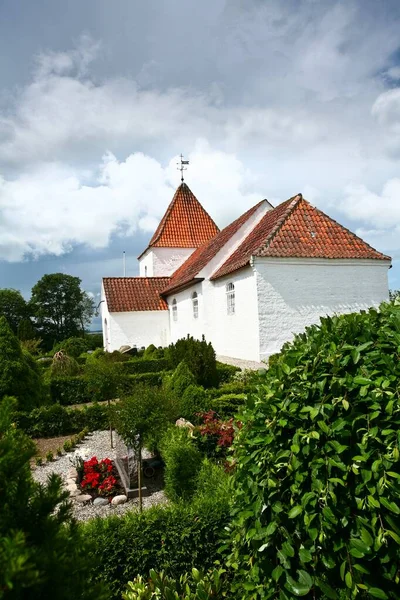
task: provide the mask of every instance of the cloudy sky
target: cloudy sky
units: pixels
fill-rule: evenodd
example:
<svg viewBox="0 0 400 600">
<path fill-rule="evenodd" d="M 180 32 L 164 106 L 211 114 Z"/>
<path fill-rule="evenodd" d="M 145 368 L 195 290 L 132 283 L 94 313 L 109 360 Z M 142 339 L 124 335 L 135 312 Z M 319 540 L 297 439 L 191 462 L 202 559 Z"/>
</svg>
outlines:
<svg viewBox="0 0 400 600">
<path fill-rule="evenodd" d="M 221 227 L 265 196 L 275 205 L 300 191 L 311 202 L 366 239 L 370 244 L 393 257 L 389 287 L 400 289 L 400 3 L 396 0 L 155 0 L 141 3 L 137 0 L 70 0 L 66 3 L 53 0 L 0 0 L 0 287 L 15 287 L 29 298 L 31 286 L 45 273 L 61 271 L 82 277 L 84 289 L 98 295 L 101 276 L 122 275 L 122 250 L 127 252 L 127 275 L 137 275 L 136 256 L 142 251 L 180 181 L 175 162 L 181 151 L 191 162 L 185 181 Z"/>
</svg>

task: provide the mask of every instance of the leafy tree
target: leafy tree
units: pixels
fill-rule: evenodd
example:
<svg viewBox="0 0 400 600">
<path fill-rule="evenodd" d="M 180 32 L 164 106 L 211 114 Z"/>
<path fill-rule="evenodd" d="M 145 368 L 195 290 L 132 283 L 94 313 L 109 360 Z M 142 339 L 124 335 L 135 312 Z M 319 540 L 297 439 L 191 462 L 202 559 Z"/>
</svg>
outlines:
<svg viewBox="0 0 400 600">
<path fill-rule="evenodd" d="M 391 302 L 398 300 L 400 301 L 400 290 L 389 290 L 389 298 Z"/>
<path fill-rule="evenodd" d="M 400 304 L 387 304 L 367 312 L 325 318 L 284 346 L 280 356 L 260 378 L 256 393 L 247 399 L 247 408 L 241 415 L 242 426 L 234 442 L 236 466 L 233 485 L 234 519 L 231 534 L 233 549 L 229 562 L 236 570 L 243 599 L 292 598 L 299 596 L 310 598 L 338 598 L 338 589 L 345 598 L 398 598 L 400 545 L 400 461 L 399 440 L 400 418 L 400 360 Z"/>
<path fill-rule="evenodd" d="M 68 493 L 62 490 L 61 477 L 52 473 L 46 487 L 33 481 L 29 461 L 35 454 L 35 445 L 23 432 L 16 428 L 12 420 L 13 401 L 9 398 L 4 398 L 0 404 L 0 497 L 1 501 L 0 520 L 0 598 L 39 600 L 46 598 L 57 600 L 76 598 L 87 600 L 107 597 L 98 585 L 87 585 L 88 560 L 86 542 L 71 515 L 71 505 L 68 501 Z"/>
<path fill-rule="evenodd" d="M 15 396 L 18 401 L 18 406 L 19 410 L 30 410 L 38 406 L 43 403 L 45 394 L 40 371 L 36 363 L 29 353 L 22 349 L 18 340 L 12 331 L 5 317 L 0 317 L 0 398 L 5 395 Z"/>
<path fill-rule="evenodd" d="M 123 373 L 123 368 L 121 363 L 108 361 L 104 356 L 87 362 L 84 375 L 87 383 L 87 389 L 91 397 L 95 401 L 114 400 L 119 396 Z"/>
<path fill-rule="evenodd" d="M 21 321 L 28 317 L 28 306 L 26 301 L 18 290 L 5 288 L 0 290 L 0 315 L 5 317 L 14 333 L 17 333 L 17 329 Z"/>
<path fill-rule="evenodd" d="M 56 352 L 53 358 L 51 366 L 51 377 L 53 378 L 71 376 L 77 375 L 79 372 L 79 366 L 76 360 L 72 357 L 66 354 L 61 351 Z"/>
<path fill-rule="evenodd" d="M 216 357 L 215 352 L 211 344 L 206 342 L 204 336 L 201 341 L 189 336 L 178 340 L 175 344 L 171 344 L 165 351 L 165 356 L 169 362 L 171 369 L 175 369 L 182 361 L 186 362 L 194 376 L 197 384 L 206 388 L 213 387 L 218 385 L 218 378 Z"/>
<path fill-rule="evenodd" d="M 121 400 L 116 406 L 115 412 L 116 430 L 127 445 L 136 449 L 138 456 L 139 494 L 141 490 L 141 453 L 143 445 L 147 435 L 154 436 L 155 431 L 160 438 L 167 425 L 176 417 L 176 408 L 167 393 L 162 389 L 138 384 L 134 389 L 132 395 Z M 140 494 L 139 499 L 140 510 L 142 510 L 142 499 Z"/>
<path fill-rule="evenodd" d="M 85 328 L 89 323 L 94 312 L 94 306 L 93 302 L 86 292 L 82 291 L 80 287 L 81 282 L 80 278 L 60 273 L 44 275 L 32 289 L 32 294 L 30 305 L 39 331 L 47 346 L 51 347 L 55 342 L 83 333 Z"/>
<path fill-rule="evenodd" d="M 29 318 L 23 318 L 18 324 L 17 330 L 17 334 L 18 338 L 22 341 L 26 341 L 35 339 L 36 333 L 31 321 Z"/>
</svg>

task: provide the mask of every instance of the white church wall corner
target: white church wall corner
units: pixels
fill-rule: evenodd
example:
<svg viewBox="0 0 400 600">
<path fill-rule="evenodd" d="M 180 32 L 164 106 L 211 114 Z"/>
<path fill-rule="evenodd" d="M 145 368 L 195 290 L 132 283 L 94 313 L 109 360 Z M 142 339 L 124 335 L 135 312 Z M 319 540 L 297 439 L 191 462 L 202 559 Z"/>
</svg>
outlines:
<svg viewBox="0 0 400 600">
<path fill-rule="evenodd" d="M 139 270 L 140 276 L 157 277 L 167 277 L 172 275 L 189 257 L 194 252 L 195 248 L 175 248 L 153 247 L 147 251 L 139 261 Z"/>
<path fill-rule="evenodd" d="M 252 263 L 256 275 L 260 344 L 259 351 L 261 360 L 280 350 L 284 343 L 292 339 L 294 334 L 304 331 L 306 326 L 319 322 L 321 316 L 355 312 L 375 306 L 388 299 L 388 262 L 372 260 L 300 259 L 277 259 L 255 258 Z"/>
</svg>

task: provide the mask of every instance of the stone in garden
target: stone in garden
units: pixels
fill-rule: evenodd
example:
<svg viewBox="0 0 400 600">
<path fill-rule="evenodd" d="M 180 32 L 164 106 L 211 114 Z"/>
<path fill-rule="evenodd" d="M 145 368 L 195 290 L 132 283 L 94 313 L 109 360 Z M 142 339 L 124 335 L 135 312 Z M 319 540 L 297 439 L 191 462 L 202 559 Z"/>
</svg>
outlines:
<svg viewBox="0 0 400 600">
<path fill-rule="evenodd" d="M 128 345 L 124 345 L 119 348 L 119 352 L 122 353 L 129 351 L 131 348 L 132 347 Z"/>
<path fill-rule="evenodd" d="M 77 470 L 75 468 L 71 468 L 68 470 L 67 477 L 75 480 L 77 480 L 76 479 L 78 475 Z"/>
<path fill-rule="evenodd" d="M 69 485 L 76 485 L 76 479 L 72 478 L 68 478 L 66 481 L 66 485 L 68 486 Z"/>
<path fill-rule="evenodd" d="M 69 493 L 71 497 L 75 497 L 80 495 L 81 493 L 79 489 L 77 488 L 74 490 L 67 490 Z"/>
<path fill-rule="evenodd" d="M 105 498 L 98 497 L 93 501 L 93 505 L 96 506 L 105 506 L 109 504 L 109 501 Z"/>
<path fill-rule="evenodd" d="M 127 496 L 123 495 L 117 495 L 112 499 L 111 504 L 115 506 L 126 503 L 127 501 Z"/>
<path fill-rule="evenodd" d="M 176 422 L 175 425 L 179 427 L 186 427 L 192 430 L 194 430 L 194 425 L 189 421 L 183 418 L 179 418 Z"/>
<path fill-rule="evenodd" d="M 68 483 L 66 487 L 67 490 L 70 491 L 74 491 L 78 488 L 77 487 L 76 483 Z"/>
<path fill-rule="evenodd" d="M 75 500 L 80 503 L 84 503 L 88 502 L 93 498 L 89 495 L 87 494 L 83 494 L 75 497 Z"/>
</svg>

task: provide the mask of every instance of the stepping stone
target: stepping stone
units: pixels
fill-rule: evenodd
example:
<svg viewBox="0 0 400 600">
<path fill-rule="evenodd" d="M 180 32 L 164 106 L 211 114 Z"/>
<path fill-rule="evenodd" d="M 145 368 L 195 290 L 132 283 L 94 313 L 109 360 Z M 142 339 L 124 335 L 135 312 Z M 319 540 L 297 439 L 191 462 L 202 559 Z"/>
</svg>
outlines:
<svg viewBox="0 0 400 600">
<path fill-rule="evenodd" d="M 67 486 L 70 485 L 76 485 L 76 479 L 70 478 L 69 477 L 66 481 Z"/>
<path fill-rule="evenodd" d="M 93 501 L 93 505 L 96 506 L 105 506 L 109 504 L 109 501 L 105 498 L 98 497 Z"/>
<path fill-rule="evenodd" d="M 111 504 L 115 506 L 126 503 L 127 501 L 127 496 L 123 495 L 117 495 L 112 499 Z"/>
<path fill-rule="evenodd" d="M 66 486 L 67 491 L 72 492 L 76 491 L 78 488 L 76 484 L 70 484 Z"/>
<path fill-rule="evenodd" d="M 74 468 L 70 468 L 67 473 L 67 477 L 69 478 L 76 479 L 78 475 L 77 470 Z"/>
<path fill-rule="evenodd" d="M 91 501 L 92 497 L 90 495 L 86 494 L 82 494 L 82 495 L 75 496 L 75 501 L 79 502 L 80 503 L 85 503 Z"/>
<path fill-rule="evenodd" d="M 81 493 L 79 489 L 77 488 L 74 490 L 68 490 L 69 493 L 71 497 L 75 497 L 80 495 Z"/>
</svg>

